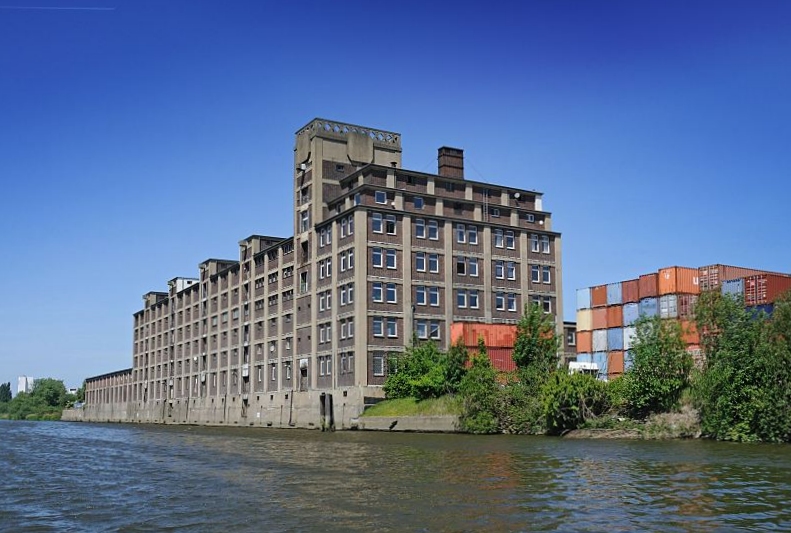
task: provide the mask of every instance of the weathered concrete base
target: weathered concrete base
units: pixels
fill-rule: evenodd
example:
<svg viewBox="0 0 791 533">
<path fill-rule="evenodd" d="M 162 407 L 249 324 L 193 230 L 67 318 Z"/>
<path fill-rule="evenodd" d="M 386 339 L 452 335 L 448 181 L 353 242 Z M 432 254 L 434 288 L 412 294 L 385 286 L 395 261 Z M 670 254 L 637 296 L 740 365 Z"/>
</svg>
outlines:
<svg viewBox="0 0 791 533">
<path fill-rule="evenodd" d="M 358 425 L 360 430 L 415 432 L 432 432 L 447 433 L 458 432 L 460 426 L 458 416 L 445 415 L 443 416 L 401 416 L 387 417 L 385 416 L 373 417 L 364 416 L 359 418 Z"/>
<path fill-rule="evenodd" d="M 334 429 L 351 429 L 353 419 L 358 418 L 364 409 L 365 397 L 381 396 L 381 388 L 352 387 L 327 391 L 289 391 L 203 398 L 181 398 L 169 400 L 154 400 L 147 402 L 130 402 L 95 405 L 87 404 L 79 409 L 63 410 L 62 421 L 179 424 L 241 427 L 246 426 L 288 428 L 286 427 L 322 429 L 322 394 L 331 394 Z M 329 430 L 329 416 L 323 422 Z"/>
</svg>

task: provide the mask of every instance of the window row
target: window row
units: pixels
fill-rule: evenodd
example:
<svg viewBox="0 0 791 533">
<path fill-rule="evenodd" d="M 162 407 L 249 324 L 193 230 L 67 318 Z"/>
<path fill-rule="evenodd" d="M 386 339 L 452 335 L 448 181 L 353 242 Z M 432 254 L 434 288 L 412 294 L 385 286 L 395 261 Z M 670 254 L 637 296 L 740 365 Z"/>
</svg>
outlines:
<svg viewBox="0 0 791 533">
<path fill-rule="evenodd" d="M 329 290 L 318 293 L 318 297 L 319 311 L 331 310 L 332 306 L 332 290 Z"/>
<path fill-rule="evenodd" d="M 416 322 L 416 336 L 420 339 L 425 339 L 429 338 L 437 340 L 441 338 L 440 329 L 440 321 L 436 320 L 432 320 L 418 319 Z"/>
<path fill-rule="evenodd" d="M 456 242 L 462 244 L 478 245 L 478 227 L 474 225 L 467 225 L 459 223 L 460 224 L 456 224 Z"/>
<path fill-rule="evenodd" d="M 318 230 L 319 238 L 319 247 L 323 247 L 329 245 L 331 245 L 332 241 L 332 226 L 326 226 Z"/>
<path fill-rule="evenodd" d="M 319 337 L 319 344 L 330 343 L 332 342 L 332 324 L 328 322 L 328 323 L 318 325 Z"/>
<path fill-rule="evenodd" d="M 374 337 L 383 337 L 396 338 L 398 335 L 397 319 L 393 317 L 383 317 L 379 316 L 377 317 L 373 317 L 372 324 L 372 332 Z"/>
<path fill-rule="evenodd" d="M 318 261 L 319 273 L 319 279 L 331 278 L 332 274 L 332 258 L 329 258 Z"/>
<path fill-rule="evenodd" d="M 372 247 L 372 266 L 379 268 L 385 267 L 389 269 L 397 269 L 397 249 L 385 249 L 377 247 Z"/>
<path fill-rule="evenodd" d="M 348 249 L 350 250 L 343 251 L 339 253 L 340 271 L 345 272 L 346 270 L 350 270 L 354 268 L 354 249 Z"/>
<path fill-rule="evenodd" d="M 382 302 L 393 303 L 397 303 L 396 283 L 388 283 L 376 282 L 372 284 L 372 301 L 380 303 Z"/>
<path fill-rule="evenodd" d="M 457 308 L 462 308 L 479 309 L 479 291 L 474 289 L 458 289 L 456 292 L 456 296 Z"/>
<path fill-rule="evenodd" d="M 415 304 L 423 306 L 428 305 L 436 307 L 440 306 L 440 288 L 436 287 L 416 286 L 415 291 Z"/>
<path fill-rule="evenodd" d="M 339 298 L 340 306 L 344 306 L 349 304 L 353 304 L 354 300 L 354 283 L 343 284 L 338 290 L 339 292 Z"/>
<path fill-rule="evenodd" d="M 372 231 L 375 233 L 385 233 L 389 235 L 396 235 L 396 215 L 383 215 L 380 213 L 372 213 Z"/>
<path fill-rule="evenodd" d="M 340 237 L 343 238 L 349 235 L 353 235 L 354 231 L 354 218 L 353 214 L 340 218 Z"/>
<path fill-rule="evenodd" d="M 434 240 L 439 240 L 439 223 L 435 220 L 426 220 L 419 218 L 414 220 L 415 228 L 415 234 L 416 238 Z"/>
</svg>

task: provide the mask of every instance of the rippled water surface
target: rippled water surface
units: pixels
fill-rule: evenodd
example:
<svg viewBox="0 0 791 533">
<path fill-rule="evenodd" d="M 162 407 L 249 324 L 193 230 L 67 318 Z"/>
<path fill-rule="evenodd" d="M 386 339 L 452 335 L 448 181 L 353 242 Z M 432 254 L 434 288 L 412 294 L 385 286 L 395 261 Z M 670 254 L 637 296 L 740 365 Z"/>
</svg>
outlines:
<svg viewBox="0 0 791 533">
<path fill-rule="evenodd" d="M 689 441 L 660 442 L 567 440 L 539 437 L 436 435 L 340 432 L 331 434 L 314 431 L 0 421 L 0 530 L 5 531 L 603 531 L 730 531 L 735 529 L 791 531 L 791 446 L 752 445 Z"/>
</svg>

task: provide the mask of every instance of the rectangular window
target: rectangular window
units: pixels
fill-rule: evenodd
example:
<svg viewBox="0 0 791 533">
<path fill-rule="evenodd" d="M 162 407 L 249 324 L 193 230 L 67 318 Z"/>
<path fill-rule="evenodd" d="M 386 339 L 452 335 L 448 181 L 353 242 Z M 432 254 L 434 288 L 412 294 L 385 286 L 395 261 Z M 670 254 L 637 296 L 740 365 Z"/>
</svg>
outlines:
<svg viewBox="0 0 791 533">
<path fill-rule="evenodd" d="M 323 293 L 319 295 L 319 311 L 324 311 L 325 309 L 325 296 Z"/>
<path fill-rule="evenodd" d="M 473 309 L 477 309 L 479 308 L 478 297 L 478 291 L 476 290 L 469 290 L 468 293 L 468 302 L 469 308 Z"/>
<path fill-rule="evenodd" d="M 515 247 L 515 234 L 512 230 L 508 230 L 506 231 L 505 232 L 505 240 L 506 248 L 510 249 L 514 249 Z"/>
<path fill-rule="evenodd" d="M 347 289 L 348 295 L 348 304 L 352 304 L 354 300 L 354 285 L 355 284 L 352 283 L 348 284 L 348 291 Z"/>
<path fill-rule="evenodd" d="M 415 300 L 417 305 L 426 305 L 426 286 L 416 286 L 416 295 Z"/>
<path fill-rule="evenodd" d="M 456 272 L 457 274 L 462 276 L 466 275 L 466 261 L 464 257 L 457 257 L 456 260 Z"/>
<path fill-rule="evenodd" d="M 534 214 L 529 213 L 525 215 L 526 222 L 531 223 L 535 222 L 535 218 Z"/>
<path fill-rule="evenodd" d="M 347 227 L 347 220 L 345 217 L 341 219 L 340 224 L 340 237 L 342 238 L 346 237 Z"/>
<path fill-rule="evenodd" d="M 576 344 L 576 332 L 574 331 L 568 331 L 567 334 L 567 344 L 570 346 L 575 346 Z"/>
<path fill-rule="evenodd" d="M 427 224 L 428 228 L 428 238 L 431 240 L 439 240 L 438 233 L 438 222 L 435 220 L 429 220 Z"/>
<path fill-rule="evenodd" d="M 472 245 L 477 245 L 478 243 L 478 231 L 477 226 L 469 226 L 467 227 L 468 237 L 468 243 Z"/>
<path fill-rule="evenodd" d="M 516 295 L 513 293 L 508 293 L 507 297 L 508 307 L 508 311 L 514 312 L 517 310 L 516 299 Z"/>
<path fill-rule="evenodd" d="M 346 262 L 347 257 L 346 252 L 341 252 L 340 257 L 340 269 L 341 273 L 346 271 L 346 267 L 347 261 Z"/>
<path fill-rule="evenodd" d="M 515 280 L 516 278 L 516 269 L 515 264 L 513 261 L 509 261 L 506 265 L 507 273 L 507 279 L 511 280 Z"/>
<path fill-rule="evenodd" d="M 348 235 L 352 235 L 354 232 L 354 215 L 349 215 L 348 220 Z"/>
<path fill-rule="evenodd" d="M 350 270 L 354 268 L 354 251 L 355 250 L 352 249 L 348 250 L 348 269 Z"/>
<path fill-rule="evenodd" d="M 385 225 L 386 233 L 390 235 L 396 235 L 396 219 L 395 215 L 387 215 L 385 218 Z"/>
<path fill-rule="evenodd" d="M 345 286 L 344 286 L 339 289 L 339 298 L 340 306 L 343 306 L 347 304 L 347 291 Z"/>
<path fill-rule="evenodd" d="M 426 237 L 426 231 L 425 220 L 421 219 L 415 219 L 415 234 L 416 238 L 421 238 L 421 239 Z"/>
<path fill-rule="evenodd" d="M 495 261 L 495 275 L 496 279 L 504 279 L 505 277 L 504 261 L 500 260 L 496 260 L 498 261 Z"/>
<path fill-rule="evenodd" d="M 382 267 L 383 265 L 382 253 L 382 249 L 375 246 L 372 250 L 372 267 Z"/>
<path fill-rule="evenodd" d="M 535 283 L 539 283 L 541 281 L 540 278 L 540 267 L 537 265 L 532 265 L 531 268 L 531 281 Z"/>
<path fill-rule="evenodd" d="M 396 284 L 392 283 L 388 283 L 386 286 L 386 294 L 388 303 L 397 303 L 396 296 Z"/>
<path fill-rule="evenodd" d="M 498 291 L 495 295 L 495 309 L 498 310 L 505 310 L 505 298 L 504 293 Z"/>
<path fill-rule="evenodd" d="M 302 232 L 308 231 L 309 227 L 309 210 L 304 210 L 306 211 L 302 211 L 300 217 L 301 217 L 301 221 L 300 228 Z"/>
<path fill-rule="evenodd" d="M 543 311 L 548 314 L 552 312 L 551 298 L 544 298 L 542 301 L 543 307 Z"/>
<path fill-rule="evenodd" d="M 372 365 L 372 371 L 374 376 L 384 376 L 384 371 L 385 355 L 380 352 L 376 352 L 373 354 Z"/>
<path fill-rule="evenodd" d="M 423 209 L 424 205 L 424 200 L 422 197 L 416 196 L 413 199 L 414 208 L 417 209 Z"/>
<path fill-rule="evenodd" d="M 542 269 L 542 282 L 546 284 L 552 283 L 551 282 L 551 268 L 548 266 L 543 266 Z"/>
<path fill-rule="evenodd" d="M 326 274 L 329 279 L 332 275 L 332 260 L 333 259 L 329 258 L 325 260 L 326 268 Z"/>
<path fill-rule="evenodd" d="M 380 337 L 384 336 L 383 327 L 383 317 L 373 317 L 373 326 L 372 324 L 373 336 Z"/>
<path fill-rule="evenodd" d="M 348 318 L 350 319 L 347 319 L 348 333 L 348 338 L 353 338 L 354 334 L 354 322 L 352 318 Z"/>
<path fill-rule="evenodd" d="M 397 337 L 397 323 L 396 318 L 387 318 L 387 336 L 391 338 Z"/>
<path fill-rule="evenodd" d="M 430 333 L 429 331 L 430 338 L 435 339 L 440 339 L 440 325 L 439 321 L 435 321 L 431 320 L 430 323 L 429 328 L 430 326 Z"/>
<path fill-rule="evenodd" d="M 466 228 L 464 224 L 457 224 L 456 227 L 456 237 L 457 243 L 466 243 Z"/>
<path fill-rule="evenodd" d="M 457 307 L 460 308 L 466 308 L 467 306 L 467 294 L 466 290 L 457 290 Z"/>
<path fill-rule="evenodd" d="M 541 243 L 542 253 L 547 254 L 551 253 L 550 252 L 550 241 L 549 236 L 545 235 L 541 236 Z"/>
<path fill-rule="evenodd" d="M 498 248 L 503 248 L 504 246 L 504 237 L 503 230 L 501 229 L 495 229 L 494 232 L 494 246 Z"/>
<path fill-rule="evenodd" d="M 417 331 L 416 333 L 418 338 L 423 339 L 428 338 L 428 324 L 426 320 L 417 320 Z"/>
<path fill-rule="evenodd" d="M 386 267 L 389 269 L 396 269 L 397 264 L 396 261 L 396 249 L 387 249 L 386 252 Z"/>
<path fill-rule="evenodd" d="M 383 302 L 383 290 L 382 283 L 373 283 L 372 288 L 372 302 Z"/>
<path fill-rule="evenodd" d="M 340 322 L 340 328 L 339 333 L 341 341 L 342 340 L 346 338 L 347 326 L 346 321 L 342 320 Z"/>
<path fill-rule="evenodd" d="M 492 217 L 497 218 L 501 217 L 500 216 L 500 212 L 499 208 L 491 208 L 490 212 Z"/>
<path fill-rule="evenodd" d="M 439 306 L 439 291 L 440 291 L 439 287 L 429 287 L 429 304 L 436 307 Z"/>
<path fill-rule="evenodd" d="M 415 267 L 416 271 L 421 272 L 426 272 L 426 254 L 423 252 L 417 252 L 415 256 Z"/>
<path fill-rule="evenodd" d="M 536 253 L 540 252 L 539 240 L 539 236 L 536 234 L 532 234 L 530 235 L 531 247 L 531 251 Z"/>
<path fill-rule="evenodd" d="M 354 196 L 354 205 L 356 206 L 361 204 L 361 193 L 356 193 Z"/>
<path fill-rule="evenodd" d="M 375 233 L 383 233 L 383 228 L 382 215 L 379 213 L 372 213 L 372 231 Z"/>
<path fill-rule="evenodd" d="M 433 253 L 428 255 L 429 271 L 433 273 L 438 273 L 439 271 L 438 258 L 438 254 Z"/>
<path fill-rule="evenodd" d="M 468 258 L 468 272 L 471 277 L 478 277 L 478 259 L 476 258 Z"/>
<path fill-rule="evenodd" d="M 378 204 L 386 204 L 387 202 L 387 195 L 385 191 L 375 191 L 375 202 Z"/>
</svg>

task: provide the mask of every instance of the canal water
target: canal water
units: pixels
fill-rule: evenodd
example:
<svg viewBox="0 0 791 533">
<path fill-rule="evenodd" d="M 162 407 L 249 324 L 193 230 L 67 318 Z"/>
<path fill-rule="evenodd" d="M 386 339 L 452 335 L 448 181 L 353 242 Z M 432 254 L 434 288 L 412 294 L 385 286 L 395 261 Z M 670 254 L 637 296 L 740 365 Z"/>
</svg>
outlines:
<svg viewBox="0 0 791 533">
<path fill-rule="evenodd" d="M 124 531 L 268 532 L 273 531 L 661 531 L 791 531 L 791 446 L 731 444 L 699 441 L 662 442 L 571 440 L 543 437 L 446 435 L 256 429 L 0 421 L 0 530 L 13 532 Z"/>
</svg>

